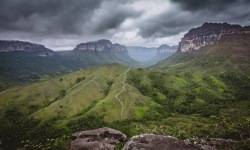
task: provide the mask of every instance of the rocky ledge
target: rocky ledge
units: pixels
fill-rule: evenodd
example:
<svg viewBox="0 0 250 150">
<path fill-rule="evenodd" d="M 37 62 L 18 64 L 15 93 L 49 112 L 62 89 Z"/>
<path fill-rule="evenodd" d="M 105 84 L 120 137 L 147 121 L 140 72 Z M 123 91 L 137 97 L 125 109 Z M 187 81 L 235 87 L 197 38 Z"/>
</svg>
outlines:
<svg viewBox="0 0 250 150">
<path fill-rule="evenodd" d="M 126 135 L 119 131 L 109 128 L 103 127 L 105 128 L 101 128 L 93 130 L 83 131 L 77 132 L 72 135 L 71 150 L 114 150 L 115 148 L 115 144 L 116 144 L 126 139 Z"/>
<path fill-rule="evenodd" d="M 239 25 L 231 25 L 227 23 L 205 23 L 200 27 L 192 29 L 186 34 L 184 36 L 179 44 L 179 46 L 178 50 L 181 52 L 189 52 L 193 50 L 197 50 L 204 46 L 218 43 L 222 36 L 229 34 L 249 34 L 250 36 L 250 26 L 247 26 L 243 27 Z"/>
<path fill-rule="evenodd" d="M 126 140 L 126 135 L 119 131 L 110 128 L 104 127 L 105 128 L 101 128 L 93 130 L 83 131 L 77 132 L 72 135 L 71 150 L 115 150 L 115 145 Z M 187 144 L 183 141 L 177 139 L 177 138 L 169 136 L 156 135 L 152 134 L 142 134 L 144 135 L 133 136 L 125 145 L 123 149 L 124 150 L 162 150 L 199 150 L 195 146 L 191 144 Z"/>
<path fill-rule="evenodd" d="M 130 138 L 124 146 L 122 150 L 203 150 L 232 149 L 236 149 L 237 146 L 234 144 L 245 143 L 249 143 L 250 141 L 236 141 L 217 138 L 204 139 L 200 138 L 193 138 L 187 139 L 183 141 L 171 136 L 167 136 L 151 134 L 143 134 L 141 135 L 137 135 Z M 93 130 L 83 131 L 77 132 L 72 135 L 71 150 L 113 150 L 118 149 L 114 146 L 120 142 L 126 142 L 126 135 L 119 131 L 109 128 L 105 127 Z"/>
<path fill-rule="evenodd" d="M 174 137 L 168 136 L 157 135 L 151 134 L 141 134 L 143 135 L 134 136 L 127 142 L 123 149 L 124 150 L 198 150 L 198 148 L 197 148 L 193 145 L 186 144 L 186 143 Z"/>
<path fill-rule="evenodd" d="M 56 53 L 53 51 L 47 48 L 43 45 L 31 43 L 30 42 L 18 41 L 9 41 L 1 40 L 0 43 L 0 52 L 11 52 L 15 51 L 24 52 L 29 52 L 35 55 L 43 57 L 54 56 L 56 56 Z"/>
<path fill-rule="evenodd" d="M 117 44 L 119 43 L 112 44 L 111 41 L 105 39 L 101 39 L 103 40 L 100 40 L 92 42 L 82 43 L 77 45 L 74 50 L 80 51 L 84 51 L 88 50 L 100 52 L 103 51 L 109 51 L 113 53 L 122 53 L 128 55 L 128 51 L 126 46 L 125 45 Z"/>
</svg>

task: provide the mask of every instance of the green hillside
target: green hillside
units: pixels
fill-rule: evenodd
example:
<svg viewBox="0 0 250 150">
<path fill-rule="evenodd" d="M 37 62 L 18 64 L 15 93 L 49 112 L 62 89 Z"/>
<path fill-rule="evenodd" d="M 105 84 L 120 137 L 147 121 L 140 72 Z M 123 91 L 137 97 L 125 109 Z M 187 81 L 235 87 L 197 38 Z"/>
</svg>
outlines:
<svg viewBox="0 0 250 150">
<path fill-rule="evenodd" d="M 28 52 L 1 52 L 0 55 L 0 89 L 1 91 L 12 85 L 21 84 L 27 83 L 35 80 L 41 78 L 48 76 L 54 76 L 69 72 L 70 71 L 64 64 L 62 60 L 52 57 L 44 57 L 36 56 Z"/>
<path fill-rule="evenodd" d="M 112 53 L 108 51 L 97 52 L 92 50 L 80 51 L 70 50 L 72 51 L 58 51 L 57 53 L 61 56 L 63 56 L 66 61 L 67 63 L 68 61 L 68 65 L 72 65 L 69 67 L 80 68 L 85 68 L 93 66 L 97 66 L 106 64 L 111 63 L 117 63 L 128 66 L 138 66 L 141 64 L 128 56 L 125 55 L 120 53 Z"/>
<path fill-rule="evenodd" d="M 136 66 L 140 64 L 128 56 L 120 54 L 113 54 L 109 52 L 99 52 L 99 53 L 92 51 L 79 52 L 73 51 L 64 51 L 60 52 L 56 52 L 60 55 L 52 57 L 44 57 L 36 56 L 28 52 L 4 52 L 0 53 L 0 92 L 14 85 L 21 85 L 32 82 L 45 78 L 52 77 L 79 70 L 80 69 L 96 66 L 98 66 L 110 63 L 118 63 L 123 65 L 132 66 Z"/>
<path fill-rule="evenodd" d="M 125 67 L 117 64 L 110 64 L 98 67 L 89 68 L 65 75 L 30 84 L 22 87 L 17 87 L 0 93 L 0 140 L 4 149 L 11 149 L 25 147 L 27 149 L 36 147 L 52 149 L 69 149 L 70 135 L 77 131 L 97 128 L 106 126 L 120 130 L 129 136 L 145 133 L 151 133 L 174 136 L 183 139 L 198 137 L 206 139 L 212 137 L 231 139 L 237 141 L 237 144 L 231 146 L 236 149 L 249 149 L 250 101 L 249 93 L 250 81 L 249 53 L 250 41 L 250 37 L 242 35 L 231 35 L 225 37 L 217 44 L 203 47 L 202 49 L 191 53 L 178 53 L 169 59 L 161 62 L 152 68 L 146 69 Z"/>
<path fill-rule="evenodd" d="M 206 70 L 211 68 L 213 72 L 215 67 L 216 68 L 220 67 L 220 69 L 224 68 L 226 71 L 227 67 L 232 67 L 232 65 L 248 66 L 250 62 L 249 58 L 250 56 L 250 51 L 249 53 L 250 45 L 250 36 L 248 35 L 244 35 L 230 34 L 232 35 L 227 35 L 222 37 L 222 38 L 218 44 L 210 45 L 203 47 L 197 51 L 193 51 L 189 53 L 185 53 L 177 52 L 175 55 L 168 59 L 162 61 L 155 65 L 154 68 L 171 69 L 182 69 L 187 68 L 185 69 L 195 68 L 202 67 Z"/>
</svg>

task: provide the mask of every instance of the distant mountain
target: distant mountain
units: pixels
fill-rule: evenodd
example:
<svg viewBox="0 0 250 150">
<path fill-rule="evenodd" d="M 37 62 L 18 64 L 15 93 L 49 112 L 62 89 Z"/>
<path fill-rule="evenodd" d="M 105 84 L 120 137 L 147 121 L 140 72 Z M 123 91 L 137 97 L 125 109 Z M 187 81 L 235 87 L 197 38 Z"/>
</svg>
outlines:
<svg viewBox="0 0 250 150">
<path fill-rule="evenodd" d="M 156 49 L 156 55 L 146 62 L 144 63 L 148 65 L 146 66 L 150 66 L 154 65 L 159 62 L 170 57 L 176 53 L 177 49 L 178 46 L 174 45 L 175 46 L 170 46 L 166 44 L 164 44 L 160 46 Z"/>
<path fill-rule="evenodd" d="M 176 67 L 186 66 L 186 68 L 205 66 L 215 67 L 219 67 L 221 65 L 233 66 L 236 63 L 240 65 L 242 64 L 249 63 L 250 57 L 249 45 L 250 41 L 250 26 L 242 27 L 239 25 L 231 25 L 226 23 L 220 24 L 222 23 L 205 23 L 200 27 L 192 29 L 186 34 L 184 36 L 179 43 L 178 51 L 174 56 L 161 62 L 156 65 L 156 67 L 168 67 L 172 65 L 177 65 Z"/>
<path fill-rule="evenodd" d="M 177 51 L 178 45 L 170 46 L 166 44 L 165 44 L 161 45 L 161 46 L 157 48 L 157 53 L 158 55 L 162 54 L 171 53 L 175 53 Z"/>
<path fill-rule="evenodd" d="M 101 39 L 103 40 L 100 40 L 93 42 L 82 43 L 76 46 L 77 47 L 73 50 L 82 51 L 90 50 L 100 52 L 104 51 L 108 51 L 112 53 L 119 54 L 117 53 L 121 54 L 128 55 L 128 51 L 126 46 L 125 45 L 121 45 L 117 43 L 113 44 L 112 45 L 111 41 L 105 39 Z"/>
<path fill-rule="evenodd" d="M 142 62 L 146 62 L 153 58 L 156 54 L 157 52 L 157 48 L 155 47 L 151 47 L 135 46 L 127 46 L 128 50 L 128 53 L 130 57 L 138 61 Z"/>
<path fill-rule="evenodd" d="M 77 45 L 74 50 L 68 51 L 55 52 L 49 49 L 42 45 L 27 42 L 17 41 L 0 41 L 0 90 L 5 89 L 13 84 L 22 84 L 48 76 L 55 76 L 66 73 L 93 66 L 97 66 L 106 64 L 111 63 L 118 63 L 123 65 L 132 66 L 139 66 L 139 62 L 136 61 L 128 56 L 128 52 L 126 46 L 118 44 L 113 44 L 108 40 L 98 40 L 100 41 L 84 43 Z"/>
<path fill-rule="evenodd" d="M 186 34 L 184 36 L 181 40 L 180 44 L 179 44 L 181 53 L 182 52 L 187 52 L 193 50 L 197 50 L 204 46 L 218 43 L 222 37 L 223 35 L 234 34 L 250 34 L 250 26 L 247 26 L 243 27 L 239 25 L 231 25 L 227 23 L 205 23 L 200 27 L 192 29 Z"/>
<path fill-rule="evenodd" d="M 151 66 L 159 62 L 160 61 L 165 59 L 173 55 L 177 50 L 177 47 L 179 46 L 169 46 L 166 44 L 164 44 L 158 47 L 159 48 L 153 47 L 148 47 L 150 48 L 139 46 L 128 46 L 129 56 L 140 62 L 144 63 L 145 68 L 146 67 Z"/>
<path fill-rule="evenodd" d="M 117 44 L 119 43 L 112 44 L 112 42 L 108 40 L 104 39 L 96 41 L 78 44 L 74 49 L 75 50 L 67 51 L 62 51 L 57 53 L 63 56 L 68 60 L 72 62 L 76 62 L 74 64 L 79 68 L 84 68 L 92 66 L 103 65 L 109 63 L 117 63 L 128 66 L 138 66 L 141 64 L 140 63 L 130 57 L 129 57 L 127 48 L 125 45 Z"/>
<path fill-rule="evenodd" d="M 43 45 L 31 43 L 30 42 L 16 41 L 8 41 L 0 40 L 0 52 L 28 52 L 37 56 L 48 57 L 56 56 L 56 53 L 53 51 L 47 48 Z"/>
</svg>

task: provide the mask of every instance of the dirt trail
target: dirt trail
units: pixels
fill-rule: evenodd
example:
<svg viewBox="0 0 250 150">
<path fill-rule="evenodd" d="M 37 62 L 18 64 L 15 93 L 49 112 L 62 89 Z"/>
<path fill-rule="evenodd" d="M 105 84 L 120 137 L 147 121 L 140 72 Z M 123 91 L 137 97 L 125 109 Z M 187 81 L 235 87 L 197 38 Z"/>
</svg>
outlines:
<svg viewBox="0 0 250 150">
<path fill-rule="evenodd" d="M 10 89 L 0 92 L 0 94 L 2 94 L 6 92 L 11 91 L 16 89 L 18 88 L 12 88 L 14 89 Z"/>
<path fill-rule="evenodd" d="M 122 102 L 119 98 L 118 96 L 124 92 L 125 88 L 125 81 L 127 76 L 127 72 L 131 69 L 129 67 L 129 69 L 125 71 L 125 73 L 124 78 L 122 84 L 123 82 L 122 90 L 115 96 L 116 98 L 120 103 L 122 108 L 121 107 L 120 119 L 122 120 L 123 113 L 124 107 Z"/>
</svg>

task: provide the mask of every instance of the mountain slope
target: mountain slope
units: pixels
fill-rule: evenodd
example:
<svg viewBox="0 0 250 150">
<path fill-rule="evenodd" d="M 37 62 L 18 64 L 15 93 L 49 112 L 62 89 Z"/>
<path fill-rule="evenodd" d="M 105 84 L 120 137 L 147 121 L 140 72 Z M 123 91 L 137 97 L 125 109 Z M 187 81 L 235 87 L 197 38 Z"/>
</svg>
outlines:
<svg viewBox="0 0 250 150">
<path fill-rule="evenodd" d="M 111 53 L 108 51 L 97 52 L 95 51 L 90 50 L 80 51 L 72 50 L 70 51 L 60 51 L 56 53 L 63 57 L 64 59 L 68 65 L 72 68 L 85 68 L 89 67 L 102 65 L 110 63 L 118 63 L 123 65 L 132 66 L 138 66 L 141 64 L 128 56 L 120 53 Z"/>
<path fill-rule="evenodd" d="M 20 85 L 43 78 L 56 76 L 78 70 L 82 68 L 87 68 L 89 67 L 102 65 L 110 63 L 118 63 L 129 66 L 136 66 L 140 64 L 128 56 L 127 52 L 126 47 L 119 44 L 111 44 L 110 47 L 105 47 L 105 42 L 112 43 L 107 40 L 101 40 L 96 42 L 92 42 L 91 44 L 96 44 L 98 50 L 94 50 L 88 49 L 82 50 L 75 48 L 76 49 L 71 51 L 53 52 L 52 50 L 48 49 L 42 45 L 19 41 L 0 41 L 0 89 L 1 91 L 10 87 L 14 85 Z M 77 45 L 83 46 L 85 43 Z"/>
<path fill-rule="evenodd" d="M 8 108 L 18 107 L 18 110 L 22 111 L 26 114 L 32 113 L 30 115 L 36 118 L 42 119 L 46 119 L 56 117 L 71 117 L 80 113 L 94 103 L 96 103 L 96 106 L 93 106 L 93 111 L 94 110 L 105 102 L 109 103 L 113 103 L 114 106 L 117 107 L 117 111 L 120 112 L 120 103 L 116 99 L 116 95 L 120 92 L 123 85 L 124 78 L 125 72 L 129 71 L 127 67 L 125 67 L 115 64 L 112 64 L 101 67 L 94 68 L 81 71 L 60 77 L 37 83 L 32 84 L 28 86 L 18 88 L 1 93 L 1 110 L 2 114 L 0 116 L 3 116 L 3 112 Z M 140 93 L 136 93 L 131 86 L 126 84 L 126 88 L 125 92 L 120 94 L 118 98 L 122 99 L 124 93 L 130 91 L 132 95 L 127 95 L 124 97 L 133 97 L 133 93 L 140 97 Z M 120 115 L 115 110 L 113 115 L 118 116 L 113 118 L 108 116 L 108 120 L 120 120 Z M 127 108 L 131 109 L 133 108 L 126 107 L 123 114 L 126 114 Z M 129 118 L 133 115 L 129 115 L 123 118 Z M 49 87 L 50 91 L 44 92 Z M 110 107 L 108 103 L 104 105 Z M 148 99 L 141 97 L 142 99 Z M 107 111 L 111 111 L 108 108 Z"/>
<path fill-rule="evenodd" d="M 181 68 L 183 69 L 188 66 L 188 68 L 186 69 L 195 68 L 206 69 L 206 70 L 219 68 L 220 69 L 227 69 L 228 67 L 232 67 L 236 65 L 239 65 L 243 67 L 247 67 L 249 64 L 250 50 L 249 52 L 250 44 L 250 36 L 246 35 L 230 34 L 231 35 L 226 35 L 222 36 L 222 37 L 218 44 L 209 45 L 202 47 L 198 50 L 194 50 L 189 52 L 182 52 L 178 51 L 174 56 L 157 64 L 155 67 L 164 68 Z"/>
</svg>

